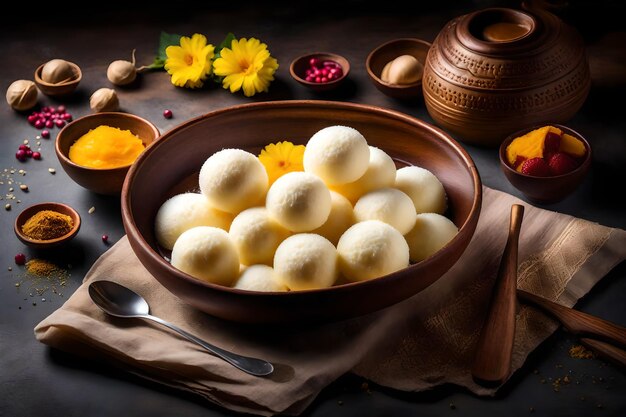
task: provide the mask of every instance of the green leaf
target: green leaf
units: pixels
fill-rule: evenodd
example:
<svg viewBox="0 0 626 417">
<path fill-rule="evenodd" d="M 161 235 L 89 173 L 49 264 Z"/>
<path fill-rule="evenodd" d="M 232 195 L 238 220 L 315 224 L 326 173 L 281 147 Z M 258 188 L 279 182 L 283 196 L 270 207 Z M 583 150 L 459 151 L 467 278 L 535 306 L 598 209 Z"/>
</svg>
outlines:
<svg viewBox="0 0 626 417">
<path fill-rule="evenodd" d="M 166 51 L 165 53 L 167 47 L 173 45 L 179 45 L 182 36 L 177 34 L 170 34 L 162 31 L 160 35 L 159 45 L 156 56 L 153 63 L 147 67 L 153 69 L 161 69 L 164 67 L 165 61 L 167 58 Z"/>
<path fill-rule="evenodd" d="M 220 58 L 221 54 L 221 50 L 226 47 L 227 48 L 231 48 L 232 42 L 232 41 L 236 39 L 235 35 L 231 32 L 229 32 L 221 43 L 215 50 L 215 55 L 214 59 Z"/>
</svg>

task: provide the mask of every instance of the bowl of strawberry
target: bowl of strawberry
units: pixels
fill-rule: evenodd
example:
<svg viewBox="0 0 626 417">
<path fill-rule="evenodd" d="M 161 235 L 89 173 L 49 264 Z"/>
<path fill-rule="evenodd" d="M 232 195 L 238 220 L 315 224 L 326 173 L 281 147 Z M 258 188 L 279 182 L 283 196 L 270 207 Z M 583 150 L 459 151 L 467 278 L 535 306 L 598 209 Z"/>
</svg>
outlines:
<svg viewBox="0 0 626 417">
<path fill-rule="evenodd" d="M 531 201 L 542 204 L 550 204 L 562 200 L 574 191 L 583 180 L 591 165 L 591 147 L 585 138 L 577 132 L 565 126 L 557 124 L 549 124 L 525 129 L 509 135 L 501 144 L 499 154 L 501 168 L 507 179 Z"/>
</svg>

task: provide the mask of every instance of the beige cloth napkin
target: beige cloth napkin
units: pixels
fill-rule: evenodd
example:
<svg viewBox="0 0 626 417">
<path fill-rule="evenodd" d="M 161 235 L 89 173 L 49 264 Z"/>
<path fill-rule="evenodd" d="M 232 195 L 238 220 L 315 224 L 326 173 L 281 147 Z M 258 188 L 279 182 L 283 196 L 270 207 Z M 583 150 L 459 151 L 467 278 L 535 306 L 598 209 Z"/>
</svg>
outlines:
<svg viewBox="0 0 626 417">
<path fill-rule="evenodd" d="M 308 328 L 292 328 L 288 331 L 233 324 L 209 316 L 186 305 L 161 286 L 143 267 L 133 253 L 126 238 L 122 239 L 96 262 L 72 297 L 60 308 L 34 328 L 37 339 L 53 347 L 89 357 L 103 358 L 128 371 L 165 385 L 199 394 L 208 400 L 230 409 L 264 415 L 301 413 L 324 387 L 343 374 L 350 371 L 381 385 L 408 391 L 420 391 L 445 383 L 459 384 L 480 395 L 491 395 L 497 390 L 483 388 L 472 381 L 469 369 L 503 248 L 506 241 L 511 204 L 517 203 L 526 205 L 520 240 L 519 287 L 571 306 L 611 269 L 626 258 L 626 232 L 531 206 L 505 193 L 485 188 L 482 212 L 474 238 L 458 263 L 432 286 L 409 299 L 376 313 L 343 322 Z M 146 321 L 109 318 L 90 301 L 87 285 L 97 279 L 110 279 L 126 285 L 147 298 L 153 313 L 223 348 L 269 360 L 276 365 L 276 372 L 268 378 L 252 377 L 236 369 L 165 328 Z M 529 308 L 523 306 L 518 317 L 513 363 L 514 369 L 521 367 L 527 355 L 557 328 L 557 324 Z"/>
</svg>

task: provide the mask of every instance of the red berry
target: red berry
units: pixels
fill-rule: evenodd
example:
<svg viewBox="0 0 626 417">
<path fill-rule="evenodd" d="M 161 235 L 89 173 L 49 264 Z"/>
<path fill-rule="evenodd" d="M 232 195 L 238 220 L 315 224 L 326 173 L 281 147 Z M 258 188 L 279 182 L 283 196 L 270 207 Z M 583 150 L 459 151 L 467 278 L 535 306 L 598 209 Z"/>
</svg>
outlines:
<svg viewBox="0 0 626 417">
<path fill-rule="evenodd" d="M 578 162 L 565 153 L 561 152 L 557 152 L 551 156 L 548 162 L 549 167 L 553 175 L 562 175 L 570 172 L 574 170 L 578 167 Z"/>
<path fill-rule="evenodd" d="M 319 59 L 312 57 L 314 58 L 310 58 L 309 63 L 310 66 L 313 67 L 317 67 L 321 64 L 320 63 Z"/>
<path fill-rule="evenodd" d="M 54 122 L 56 126 L 56 127 L 61 128 L 65 125 L 65 121 L 61 119 L 56 119 Z"/>
<path fill-rule="evenodd" d="M 17 159 L 22 162 L 26 160 L 26 151 L 21 149 L 17 151 L 15 155 L 16 159 Z"/>
<path fill-rule="evenodd" d="M 47 120 L 45 123 L 45 127 L 49 128 L 53 128 L 54 126 L 54 122 L 51 120 Z"/>
<path fill-rule="evenodd" d="M 546 177 L 551 175 L 550 167 L 543 158 L 537 157 L 525 160 L 522 165 L 521 172 L 527 175 L 535 176 L 540 177 Z"/>
<path fill-rule="evenodd" d="M 72 121 L 72 115 L 69 113 L 63 113 L 61 116 L 63 120 L 65 120 L 69 122 Z"/>
<path fill-rule="evenodd" d="M 560 145 L 561 140 L 561 136 L 556 133 L 552 132 L 548 132 L 545 138 L 544 145 L 544 158 L 548 159 L 554 153 L 558 152 Z"/>
<path fill-rule="evenodd" d="M 38 129 L 40 129 L 44 128 L 45 124 L 45 122 L 41 119 L 37 119 L 34 123 L 34 127 Z"/>
<path fill-rule="evenodd" d="M 59 105 L 57 108 L 56 112 L 60 114 L 62 114 L 66 112 L 66 107 L 63 105 Z"/>
<path fill-rule="evenodd" d="M 108 235 L 104 234 L 103 234 L 101 238 L 103 239 L 101 240 L 105 243 L 108 243 L 108 239 L 109 239 Z"/>
<path fill-rule="evenodd" d="M 23 150 L 25 151 L 31 148 L 28 145 L 22 144 L 20 146 L 19 144 L 18 150 Z"/>
<path fill-rule="evenodd" d="M 167 109 L 163 111 L 163 116 L 167 119 L 171 119 L 173 116 L 173 112 L 169 109 Z"/>
<path fill-rule="evenodd" d="M 46 139 L 50 138 L 50 132 L 48 130 L 44 130 L 41 132 L 41 136 Z"/>
<path fill-rule="evenodd" d="M 32 158 L 36 160 L 40 160 L 41 158 L 41 153 L 39 152 L 33 152 L 32 154 Z"/>
<path fill-rule="evenodd" d="M 26 257 L 23 253 L 19 253 L 15 255 L 15 263 L 18 265 L 24 265 L 26 262 Z"/>
<path fill-rule="evenodd" d="M 25 152 L 26 157 L 30 157 L 29 158 L 33 156 L 33 151 L 30 149 L 26 149 Z"/>
</svg>

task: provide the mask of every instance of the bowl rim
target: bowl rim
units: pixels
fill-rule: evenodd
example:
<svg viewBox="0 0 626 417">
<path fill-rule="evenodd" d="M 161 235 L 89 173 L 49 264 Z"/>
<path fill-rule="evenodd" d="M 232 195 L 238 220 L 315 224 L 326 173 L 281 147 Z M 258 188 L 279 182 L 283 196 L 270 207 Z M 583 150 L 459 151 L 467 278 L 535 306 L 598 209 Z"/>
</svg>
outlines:
<svg viewBox="0 0 626 417">
<path fill-rule="evenodd" d="M 427 51 L 432 47 L 432 43 L 419 38 L 404 37 L 402 38 L 394 38 L 379 45 L 369 52 L 366 58 L 365 65 L 368 75 L 378 83 L 392 89 L 403 90 L 414 88 L 422 85 L 423 81 L 423 76 L 416 82 L 408 84 L 394 84 L 383 81 L 377 74 L 375 74 L 371 68 L 371 61 L 374 55 L 393 44 L 400 42 L 408 42 L 406 41 L 417 43 L 428 47 Z M 425 66 L 425 61 L 420 63 Z"/>
<path fill-rule="evenodd" d="M 60 138 L 66 133 L 66 129 L 80 122 L 84 122 L 85 120 L 102 118 L 105 116 L 133 119 L 138 122 L 146 124 L 151 129 L 154 134 L 154 138 L 150 144 L 146 145 L 144 151 L 153 143 L 157 141 L 161 134 L 157 127 L 150 121 L 140 116 L 134 114 L 121 112 L 99 112 L 86 115 L 78 118 L 67 124 L 60 130 L 55 139 L 55 152 L 57 156 L 63 163 L 78 169 L 81 169 L 96 172 L 114 172 L 127 170 L 134 162 L 134 161 L 127 165 L 113 168 L 101 168 L 87 167 L 76 163 L 70 160 L 69 155 L 67 155 L 60 150 Z"/>
<path fill-rule="evenodd" d="M 564 125 L 556 123 L 544 123 L 521 129 L 508 135 L 502 142 L 499 148 L 499 155 L 500 165 L 509 172 L 522 177 L 544 180 L 561 179 L 575 174 L 586 169 L 591 162 L 592 152 L 591 146 L 585 137 L 574 129 Z M 586 149 L 586 155 L 577 168 L 564 174 L 544 177 L 526 174 L 518 171 L 510 166 L 506 158 L 506 149 L 511 142 L 516 138 L 537 129 L 541 128 L 546 126 L 552 126 L 561 129 L 563 132 L 571 135 L 582 141 Z"/>
<path fill-rule="evenodd" d="M 293 59 L 290 64 L 289 68 L 290 76 L 302 84 L 313 88 L 325 86 L 329 87 L 337 85 L 347 77 L 350 71 L 351 67 L 348 59 L 341 55 L 336 53 L 323 51 L 319 52 L 313 52 L 300 55 Z M 308 81 L 300 76 L 295 71 L 295 66 L 297 62 L 304 59 L 322 55 L 325 55 L 331 57 L 337 57 L 345 61 L 345 66 L 338 62 L 337 62 L 342 68 L 342 76 L 334 80 L 321 84 Z"/>
<path fill-rule="evenodd" d="M 61 83 L 51 83 L 44 81 L 41 77 L 42 70 L 44 66 L 48 61 L 38 66 L 34 74 L 35 82 L 47 88 L 57 88 L 70 86 L 79 83 L 82 79 L 82 71 L 78 65 L 74 62 L 65 60 L 74 70 L 77 75 L 77 78 Z"/>
<path fill-rule="evenodd" d="M 477 167 L 468 152 L 454 139 L 441 129 L 422 120 L 398 111 L 373 105 L 323 100 L 277 100 L 279 101 L 246 103 L 215 110 L 193 118 L 169 130 L 148 150 L 140 155 L 130 169 L 124 180 L 121 196 L 121 210 L 125 231 L 143 248 L 145 253 L 151 260 L 155 261 L 171 274 L 191 284 L 203 286 L 210 289 L 254 297 L 286 297 L 295 294 L 321 294 L 333 291 L 348 291 L 355 286 L 376 282 L 381 282 L 393 279 L 399 271 L 415 269 L 418 265 L 425 266 L 437 260 L 437 255 L 443 253 L 443 249 L 458 239 L 462 229 L 470 226 L 475 216 L 479 216 L 482 204 L 482 182 Z M 150 245 L 139 231 L 131 211 L 132 201 L 130 189 L 133 178 L 146 158 L 169 140 L 174 134 L 184 130 L 208 118 L 217 117 L 224 113 L 243 111 L 259 108 L 275 108 L 309 107 L 312 106 L 342 109 L 354 109 L 364 111 L 374 111 L 420 127 L 432 132 L 447 143 L 462 159 L 472 178 L 474 185 L 472 206 L 464 223 L 458 227 L 459 231 L 455 237 L 436 253 L 421 262 L 411 264 L 407 267 L 389 274 L 369 280 L 344 283 L 326 288 L 283 292 L 268 292 L 243 290 L 211 283 L 197 279 L 175 268 L 168 262 L 155 250 Z"/>
<path fill-rule="evenodd" d="M 71 240 L 79 231 L 82 222 L 80 214 L 74 208 L 67 204 L 58 202 L 39 202 L 31 205 L 23 209 L 16 217 L 14 223 L 14 231 L 20 241 L 30 246 L 41 247 L 53 246 Z M 31 238 L 22 232 L 21 227 L 31 216 L 40 211 L 47 210 L 59 211 L 59 206 L 69 212 L 74 222 L 72 229 L 66 234 L 56 238 L 44 240 Z"/>
</svg>

